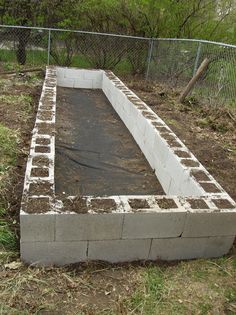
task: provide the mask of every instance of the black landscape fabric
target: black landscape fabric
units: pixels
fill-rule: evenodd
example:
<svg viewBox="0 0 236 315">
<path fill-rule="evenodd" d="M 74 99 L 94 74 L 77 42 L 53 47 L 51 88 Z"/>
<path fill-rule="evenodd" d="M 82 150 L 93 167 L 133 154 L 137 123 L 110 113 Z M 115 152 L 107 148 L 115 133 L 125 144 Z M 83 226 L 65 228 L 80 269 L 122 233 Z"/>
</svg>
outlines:
<svg viewBox="0 0 236 315">
<path fill-rule="evenodd" d="M 56 194 L 105 196 L 106 195 L 128 195 L 165 194 L 153 171 L 132 136 L 111 105 L 104 94 L 101 90 L 74 89 L 58 87 L 57 98 L 56 129 L 56 153 L 55 172 Z"/>
</svg>

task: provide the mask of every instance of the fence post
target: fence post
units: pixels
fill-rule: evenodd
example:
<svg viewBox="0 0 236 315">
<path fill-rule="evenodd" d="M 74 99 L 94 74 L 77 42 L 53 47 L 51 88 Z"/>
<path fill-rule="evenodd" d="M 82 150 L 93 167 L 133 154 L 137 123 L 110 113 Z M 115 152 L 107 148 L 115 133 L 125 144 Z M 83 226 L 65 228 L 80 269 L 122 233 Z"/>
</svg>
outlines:
<svg viewBox="0 0 236 315">
<path fill-rule="evenodd" d="M 198 67 L 200 57 L 202 44 L 200 41 L 197 49 L 197 51 L 195 61 L 193 72 L 193 74 L 194 76 L 196 72 Z"/>
<path fill-rule="evenodd" d="M 149 76 L 150 66 L 152 56 L 153 48 L 154 40 L 152 39 L 150 39 L 149 42 L 148 59 L 147 57 L 147 67 L 145 79 L 147 80 Z"/>
<path fill-rule="evenodd" d="M 48 34 L 48 44 L 47 59 L 47 63 L 49 66 L 50 62 L 50 56 L 51 42 L 51 29 L 49 29 Z"/>
</svg>

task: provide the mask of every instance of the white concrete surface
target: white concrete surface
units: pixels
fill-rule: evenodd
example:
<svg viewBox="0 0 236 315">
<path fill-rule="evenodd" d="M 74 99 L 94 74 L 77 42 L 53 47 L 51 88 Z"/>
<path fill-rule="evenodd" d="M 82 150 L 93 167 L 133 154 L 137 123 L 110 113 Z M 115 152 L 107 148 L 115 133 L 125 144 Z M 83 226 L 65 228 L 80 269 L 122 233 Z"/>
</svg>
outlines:
<svg viewBox="0 0 236 315">
<path fill-rule="evenodd" d="M 219 257 L 223 255 L 228 253 L 234 241 L 234 237 L 207 237 L 203 238 L 198 237 L 186 238 L 181 237 L 179 238 L 157 239 L 152 240 L 151 248 L 148 260 L 168 260 L 166 261 L 198 258 L 208 258 Z"/>
</svg>

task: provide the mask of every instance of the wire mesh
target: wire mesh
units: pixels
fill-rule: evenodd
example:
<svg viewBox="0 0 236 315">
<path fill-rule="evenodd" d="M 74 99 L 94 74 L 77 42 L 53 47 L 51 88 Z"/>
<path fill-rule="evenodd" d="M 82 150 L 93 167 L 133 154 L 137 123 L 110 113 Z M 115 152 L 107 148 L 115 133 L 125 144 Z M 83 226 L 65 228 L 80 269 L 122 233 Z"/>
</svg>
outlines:
<svg viewBox="0 0 236 315">
<path fill-rule="evenodd" d="M 192 93 L 206 98 L 213 103 L 221 103 L 228 100 L 233 102 L 236 96 L 236 47 L 233 47 L 222 44 L 216 44 L 204 41 L 189 41 L 156 39 L 154 41 L 149 70 L 149 79 L 163 82 L 169 86 L 183 88 L 188 83 L 206 57 L 211 61 L 207 69 L 197 82 Z"/>
<path fill-rule="evenodd" d="M 211 61 L 204 74 L 198 81 L 192 93 L 208 98 L 213 103 L 221 103 L 225 101 L 234 102 L 236 95 L 236 46 L 205 41 L 180 39 L 154 39 L 119 35 L 67 30 L 26 27 L 0 26 L 0 66 L 6 70 L 16 64 L 38 66 L 49 64 L 64 66 L 74 66 L 84 68 L 93 68 L 110 69 L 119 74 L 137 74 L 143 78 L 158 81 L 169 86 L 183 88 L 187 84 L 202 62 L 206 57 Z"/>
<path fill-rule="evenodd" d="M 144 39 L 128 38 L 120 36 L 105 35 L 88 33 L 67 32 L 53 31 L 51 32 L 50 55 L 50 63 L 51 63 L 63 66 L 75 66 L 89 68 L 96 68 L 116 70 L 123 72 L 126 72 L 144 74 L 146 69 L 147 58 L 149 46 L 148 41 Z"/>
<path fill-rule="evenodd" d="M 27 28 L 14 28 L 0 27 L 0 60 L 7 69 L 10 63 L 17 63 L 21 65 L 29 64 L 30 65 L 41 65 L 46 63 L 47 59 L 48 31 L 38 29 L 38 30 Z"/>
</svg>

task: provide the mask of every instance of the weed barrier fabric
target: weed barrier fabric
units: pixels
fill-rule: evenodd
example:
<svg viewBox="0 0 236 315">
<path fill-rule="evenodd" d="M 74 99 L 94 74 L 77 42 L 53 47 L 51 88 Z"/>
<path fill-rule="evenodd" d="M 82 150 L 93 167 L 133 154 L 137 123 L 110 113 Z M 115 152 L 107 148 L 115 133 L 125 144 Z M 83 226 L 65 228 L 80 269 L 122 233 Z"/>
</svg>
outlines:
<svg viewBox="0 0 236 315">
<path fill-rule="evenodd" d="M 153 171 L 130 133 L 101 90 L 74 89 L 58 87 L 57 94 L 56 139 L 55 178 L 56 194 L 79 195 L 92 195 L 96 196 L 115 195 L 142 195 L 165 194 Z"/>
</svg>

